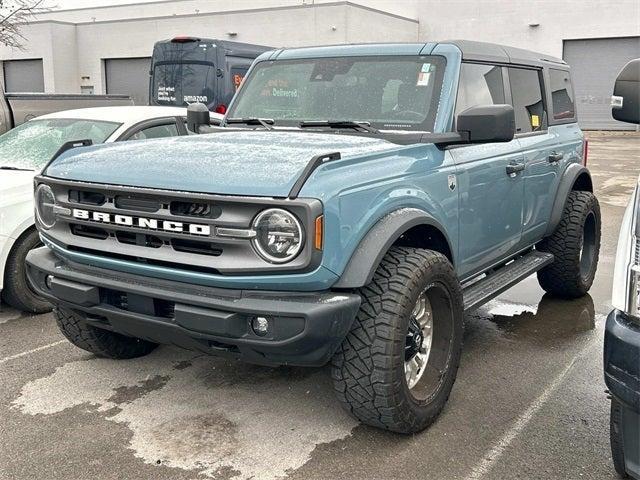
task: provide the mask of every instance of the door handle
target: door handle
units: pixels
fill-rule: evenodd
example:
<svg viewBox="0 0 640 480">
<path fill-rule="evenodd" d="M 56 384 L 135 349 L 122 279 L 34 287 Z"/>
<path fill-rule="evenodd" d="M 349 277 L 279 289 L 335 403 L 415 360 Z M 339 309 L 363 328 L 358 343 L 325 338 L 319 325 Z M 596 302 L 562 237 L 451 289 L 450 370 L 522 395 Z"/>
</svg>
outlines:
<svg viewBox="0 0 640 480">
<path fill-rule="evenodd" d="M 550 163 L 554 163 L 558 162 L 563 159 L 564 155 L 561 153 L 556 152 L 552 152 L 548 157 L 549 164 Z"/>
<path fill-rule="evenodd" d="M 506 165 L 506 173 L 511 176 L 512 176 L 524 170 L 525 168 L 525 164 L 523 163 L 515 163 L 511 164 Z"/>
</svg>

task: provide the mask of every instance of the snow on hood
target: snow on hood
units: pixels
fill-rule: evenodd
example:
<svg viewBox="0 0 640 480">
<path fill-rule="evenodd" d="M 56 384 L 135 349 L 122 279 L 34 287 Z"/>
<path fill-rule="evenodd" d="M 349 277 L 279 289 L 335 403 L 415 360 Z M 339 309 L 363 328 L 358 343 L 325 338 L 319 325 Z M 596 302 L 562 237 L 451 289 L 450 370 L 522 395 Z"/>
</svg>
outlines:
<svg viewBox="0 0 640 480">
<path fill-rule="evenodd" d="M 397 149 L 398 146 L 383 139 L 360 136 L 303 132 L 249 131 L 232 131 L 185 137 L 177 137 L 148 141 L 138 141 L 101 145 L 68 152 L 53 162 L 44 173 L 48 176 L 62 179 L 121 185 L 209 193 L 268 196 L 286 196 L 304 168 L 314 155 L 340 151 L 343 159 L 368 154 Z"/>
</svg>

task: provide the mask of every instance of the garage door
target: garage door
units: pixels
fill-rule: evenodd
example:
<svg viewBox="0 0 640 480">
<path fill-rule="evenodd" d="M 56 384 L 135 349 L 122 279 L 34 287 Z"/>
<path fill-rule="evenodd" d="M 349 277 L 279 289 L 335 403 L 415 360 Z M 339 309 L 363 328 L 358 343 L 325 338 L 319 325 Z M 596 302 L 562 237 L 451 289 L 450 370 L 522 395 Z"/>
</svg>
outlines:
<svg viewBox="0 0 640 480">
<path fill-rule="evenodd" d="M 44 85 L 43 64 L 42 59 L 31 59 L 29 60 L 8 60 L 3 62 L 5 91 L 9 92 L 44 92 Z"/>
<path fill-rule="evenodd" d="M 105 59 L 106 93 L 113 94 L 126 94 L 132 97 L 136 105 L 148 105 L 149 72 L 151 60 L 149 56 L 142 58 L 110 59 Z"/>
<path fill-rule="evenodd" d="M 563 56 L 565 61 L 571 65 L 574 85 L 576 93 L 576 103 L 580 126 L 585 129 L 608 129 L 619 130 L 636 129 L 633 125 L 615 121 L 611 116 L 610 98 L 612 93 L 615 79 L 621 68 L 631 59 L 640 57 L 640 37 L 627 37 L 625 38 L 613 38 L 574 40 L 564 40 Z"/>
</svg>

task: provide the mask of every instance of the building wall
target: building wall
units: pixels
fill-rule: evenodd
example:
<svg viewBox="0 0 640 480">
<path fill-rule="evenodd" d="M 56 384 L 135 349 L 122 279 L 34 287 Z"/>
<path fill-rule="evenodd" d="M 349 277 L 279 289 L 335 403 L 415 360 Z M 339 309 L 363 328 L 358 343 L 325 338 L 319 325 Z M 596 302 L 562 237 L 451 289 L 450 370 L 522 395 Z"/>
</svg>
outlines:
<svg viewBox="0 0 640 480">
<path fill-rule="evenodd" d="M 0 60 L 28 58 L 43 58 L 46 92 L 79 92 L 81 84 L 94 85 L 96 93 L 103 93 L 103 58 L 149 57 L 153 42 L 181 34 L 195 35 L 277 46 L 299 46 L 353 42 L 398 41 L 428 41 L 441 39 L 462 38 L 498 42 L 562 57 L 563 39 L 640 36 L 640 0 L 513 0 L 353 0 L 349 2 L 330 0 L 208 0 L 163 0 L 144 4 L 56 11 L 41 15 L 39 21 L 25 27 L 24 33 L 28 40 L 24 51 L 0 47 Z M 236 32 L 237 36 L 229 37 L 228 32 Z"/>
<path fill-rule="evenodd" d="M 105 93 L 103 60 L 109 58 L 150 57 L 154 42 L 183 34 L 260 44 L 276 47 L 371 41 L 417 41 L 418 21 L 343 2 L 334 2 L 316 5 L 256 9 L 241 11 L 237 10 L 205 14 L 187 14 L 167 16 L 157 16 L 166 13 L 157 7 L 170 4 L 165 2 L 156 5 L 155 14 L 150 18 L 134 18 L 73 24 L 43 19 L 26 27 L 24 33 L 29 40 L 26 51 L 0 48 L 0 59 L 23 58 L 44 58 L 45 92 L 80 92 L 80 85 L 93 85 L 95 93 Z M 137 6 L 128 8 L 134 12 L 138 10 Z M 229 36 L 229 32 L 236 32 L 234 37 Z"/>
<path fill-rule="evenodd" d="M 562 39 L 572 39 L 633 36 L 640 34 L 640 0 L 455 0 L 350 0 L 354 3 L 419 20 L 418 38 L 425 41 L 442 39 L 461 38 L 503 43 L 523 48 L 533 49 L 556 56 L 562 56 Z M 81 9 L 53 12 L 41 17 L 76 23 L 165 15 L 204 14 L 208 12 L 239 11 L 260 7 L 265 8 L 283 6 L 318 5 L 335 2 L 335 0 L 236 0 L 175 0 L 154 2 L 145 4 Z M 365 31 L 353 31 L 355 38 L 376 31 L 365 25 Z M 287 45 L 296 45 L 294 37 Z M 538 27 L 528 26 L 537 23 Z"/>
</svg>

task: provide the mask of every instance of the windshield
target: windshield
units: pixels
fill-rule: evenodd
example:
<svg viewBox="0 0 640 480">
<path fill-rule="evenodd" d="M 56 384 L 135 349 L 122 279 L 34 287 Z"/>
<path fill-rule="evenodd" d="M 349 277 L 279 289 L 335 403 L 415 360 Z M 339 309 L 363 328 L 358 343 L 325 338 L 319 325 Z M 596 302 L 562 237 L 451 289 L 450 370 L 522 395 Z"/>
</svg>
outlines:
<svg viewBox="0 0 640 480">
<path fill-rule="evenodd" d="M 21 125 L 0 136 L 0 167 L 9 167 L 34 170 L 41 168 L 49 161 L 54 153 L 66 142 L 78 140 L 91 139 L 94 144 L 103 143 L 121 124 L 112 122 L 72 119 L 47 119 L 39 120 L 35 119 Z"/>
<path fill-rule="evenodd" d="M 215 105 L 215 90 L 216 74 L 214 66 L 210 64 L 188 63 L 164 63 L 154 67 L 153 84 L 153 97 L 156 102 L 161 105 L 184 106 L 197 102 L 204 103 L 210 108 Z"/>
<path fill-rule="evenodd" d="M 255 117 L 273 119 L 276 125 L 299 125 L 301 121 L 364 121 L 379 129 L 432 131 L 440 95 L 445 63 L 444 57 L 432 56 L 396 56 L 392 57 L 351 57 L 266 61 L 258 63 L 247 78 L 227 116 L 229 118 L 248 118 Z"/>
</svg>

